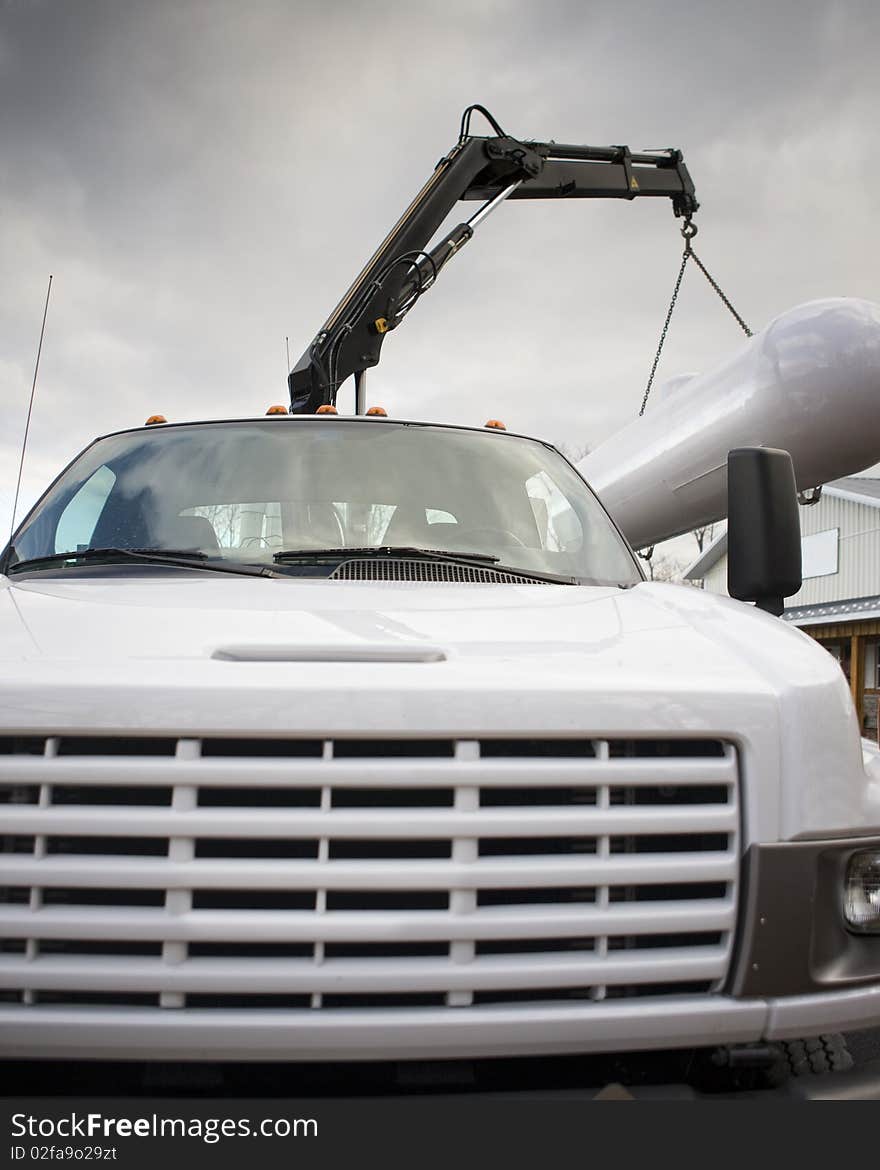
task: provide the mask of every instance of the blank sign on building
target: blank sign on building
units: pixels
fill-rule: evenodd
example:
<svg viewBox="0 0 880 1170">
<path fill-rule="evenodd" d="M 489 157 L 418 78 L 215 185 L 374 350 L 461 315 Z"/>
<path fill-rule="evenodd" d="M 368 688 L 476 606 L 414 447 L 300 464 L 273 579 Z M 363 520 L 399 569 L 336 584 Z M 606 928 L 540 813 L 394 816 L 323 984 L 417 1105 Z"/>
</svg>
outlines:
<svg viewBox="0 0 880 1170">
<path fill-rule="evenodd" d="M 811 535 L 802 537 L 802 575 L 804 579 L 836 574 L 838 569 L 839 528 L 834 528 Z"/>
</svg>

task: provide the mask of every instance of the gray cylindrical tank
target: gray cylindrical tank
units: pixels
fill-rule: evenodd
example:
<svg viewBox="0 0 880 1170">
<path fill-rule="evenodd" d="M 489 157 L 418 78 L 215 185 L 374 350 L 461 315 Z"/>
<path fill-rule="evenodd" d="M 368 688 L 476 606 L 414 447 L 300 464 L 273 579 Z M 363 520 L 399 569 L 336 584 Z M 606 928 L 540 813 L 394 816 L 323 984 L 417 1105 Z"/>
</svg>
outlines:
<svg viewBox="0 0 880 1170">
<path fill-rule="evenodd" d="M 791 452 L 799 490 L 859 471 L 880 460 L 880 306 L 864 300 L 837 298 L 810 302 L 783 313 L 721 365 L 710 372 L 683 379 L 643 415 L 589 454 L 577 465 L 636 549 L 722 518 L 727 510 L 726 460 L 729 449 L 742 446 L 780 447 Z"/>
</svg>

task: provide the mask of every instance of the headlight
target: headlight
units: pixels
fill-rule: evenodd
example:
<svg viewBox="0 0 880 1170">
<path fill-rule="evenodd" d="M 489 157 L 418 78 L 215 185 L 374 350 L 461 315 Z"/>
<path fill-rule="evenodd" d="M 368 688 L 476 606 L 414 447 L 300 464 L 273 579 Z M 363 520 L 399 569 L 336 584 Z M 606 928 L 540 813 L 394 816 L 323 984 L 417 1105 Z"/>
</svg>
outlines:
<svg viewBox="0 0 880 1170">
<path fill-rule="evenodd" d="M 844 895 L 844 913 L 848 926 L 854 931 L 861 933 L 880 933 L 880 852 L 866 850 L 853 854 L 847 868 Z"/>
</svg>

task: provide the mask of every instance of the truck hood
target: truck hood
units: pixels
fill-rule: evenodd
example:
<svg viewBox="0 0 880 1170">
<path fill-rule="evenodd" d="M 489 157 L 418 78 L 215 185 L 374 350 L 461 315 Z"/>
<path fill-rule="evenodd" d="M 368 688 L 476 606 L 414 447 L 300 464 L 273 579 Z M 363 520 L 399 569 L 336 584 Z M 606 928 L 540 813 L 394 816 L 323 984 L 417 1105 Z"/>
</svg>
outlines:
<svg viewBox="0 0 880 1170">
<path fill-rule="evenodd" d="M 389 735 L 588 734 L 598 737 L 655 734 L 719 736 L 733 740 L 771 772 L 790 767 L 803 783 L 796 794 L 780 794 L 777 781 L 754 814 L 768 832 L 857 824 L 864 812 L 865 776 L 849 691 L 835 661 L 811 639 L 774 618 L 694 588 L 646 582 L 629 589 L 535 585 L 474 585 L 377 583 L 156 573 L 107 577 L 0 579 L 0 735 L 3 728 L 54 733 L 164 730 L 178 735 L 231 734 Z M 829 775 L 853 778 L 829 787 Z"/>
<path fill-rule="evenodd" d="M 783 657 L 782 674 L 790 655 L 813 645 L 780 623 L 739 605 L 693 589 L 645 583 L 630 589 L 541 585 L 447 585 L 231 577 L 198 573 L 191 576 L 135 576 L 14 580 L 0 577 L 0 659 L 102 667 L 112 663 L 150 663 L 216 660 L 259 661 L 386 661 L 470 658 L 504 663 L 507 671 L 521 662 L 528 673 L 549 667 L 584 682 L 601 677 L 604 685 L 650 678 L 665 686 L 685 678 L 689 687 L 726 686 L 735 680 L 752 688 L 771 681 L 754 652 L 753 641 L 778 647 L 765 666 Z M 816 654 L 811 666 L 828 666 L 827 656 Z"/>
</svg>

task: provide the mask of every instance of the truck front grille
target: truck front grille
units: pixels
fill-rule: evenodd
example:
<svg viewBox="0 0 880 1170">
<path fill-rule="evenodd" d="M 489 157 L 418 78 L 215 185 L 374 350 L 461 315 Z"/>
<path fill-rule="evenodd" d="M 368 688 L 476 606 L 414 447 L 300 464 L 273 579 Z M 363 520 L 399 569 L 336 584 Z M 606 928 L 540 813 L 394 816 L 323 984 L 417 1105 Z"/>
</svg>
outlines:
<svg viewBox="0 0 880 1170">
<path fill-rule="evenodd" d="M 638 739 L 300 740 L 84 737 L 0 738 L 0 1000 L 22 1004 L 152 1005 L 158 1009 L 447 1007 L 702 993 L 718 990 L 727 972 L 736 912 L 739 822 L 736 755 L 733 746 L 714 740 Z"/>
</svg>

